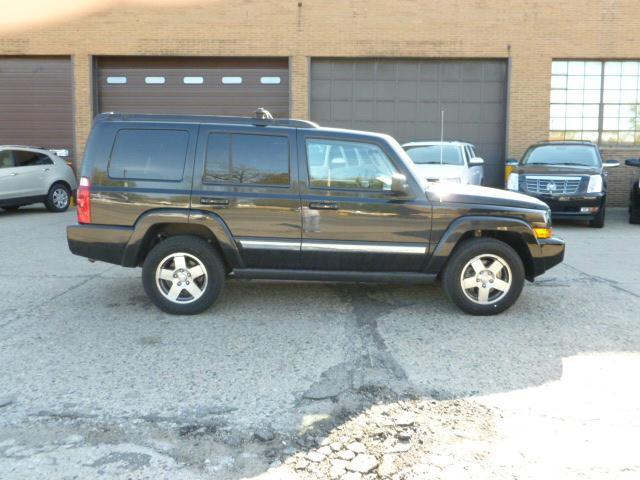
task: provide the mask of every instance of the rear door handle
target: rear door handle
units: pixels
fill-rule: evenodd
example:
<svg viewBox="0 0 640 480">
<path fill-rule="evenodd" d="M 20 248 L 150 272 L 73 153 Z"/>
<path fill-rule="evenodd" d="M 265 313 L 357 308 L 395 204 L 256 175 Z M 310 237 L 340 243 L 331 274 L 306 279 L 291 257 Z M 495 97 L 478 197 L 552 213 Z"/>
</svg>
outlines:
<svg viewBox="0 0 640 480">
<path fill-rule="evenodd" d="M 44 172 L 49 171 L 49 168 L 42 168 L 43 173 Z"/>
<path fill-rule="evenodd" d="M 218 198 L 210 197 L 201 197 L 199 202 L 203 205 L 218 206 L 224 207 L 229 205 L 229 200 L 227 199 Z"/>
<path fill-rule="evenodd" d="M 325 202 L 319 201 L 321 202 L 310 202 L 309 204 L 309 208 L 315 210 L 338 210 L 338 205 L 337 203 L 329 202 Z"/>
<path fill-rule="evenodd" d="M 11 175 L 9 176 L 16 176 L 19 174 L 14 172 L 9 174 Z"/>
</svg>

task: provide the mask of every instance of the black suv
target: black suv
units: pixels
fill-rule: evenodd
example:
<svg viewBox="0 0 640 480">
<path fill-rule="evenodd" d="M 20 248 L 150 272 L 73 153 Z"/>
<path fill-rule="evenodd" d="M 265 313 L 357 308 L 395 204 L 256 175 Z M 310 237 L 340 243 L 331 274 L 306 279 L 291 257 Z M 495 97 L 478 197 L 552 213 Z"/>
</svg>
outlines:
<svg viewBox="0 0 640 480">
<path fill-rule="evenodd" d="M 97 117 L 86 148 L 78 194 L 78 225 L 68 226 L 68 247 L 77 255 L 130 267 L 142 266 L 143 285 L 150 299 L 162 310 L 176 314 L 195 314 L 208 308 L 219 295 L 226 278 L 300 280 L 428 283 L 440 278 L 448 295 L 461 309 L 472 314 L 494 314 L 505 310 L 519 298 L 525 278 L 531 280 L 563 260 L 565 242 L 551 236 L 549 208 L 541 201 L 519 194 L 480 187 L 456 185 L 428 186 L 398 143 L 388 135 L 324 128 L 307 121 L 233 117 L 174 116 L 102 114 Z"/>
<path fill-rule="evenodd" d="M 542 142 L 532 146 L 526 151 L 521 161 L 510 159 L 506 164 L 516 168 L 509 176 L 506 184 L 509 190 L 518 191 L 539 198 L 549 205 L 554 218 L 577 219 L 588 220 L 591 227 L 600 228 L 604 227 L 607 189 L 606 172 L 604 168 L 620 166 L 616 160 L 603 161 L 598 148 L 594 143 L 583 141 L 567 141 L 563 142 Z"/>
<path fill-rule="evenodd" d="M 629 215 L 629 222 L 632 224 L 640 224 L 640 179 L 636 177 L 632 186 L 630 194 Z M 636 159 L 629 159 L 625 161 L 627 166 L 640 167 L 640 158 Z"/>
</svg>

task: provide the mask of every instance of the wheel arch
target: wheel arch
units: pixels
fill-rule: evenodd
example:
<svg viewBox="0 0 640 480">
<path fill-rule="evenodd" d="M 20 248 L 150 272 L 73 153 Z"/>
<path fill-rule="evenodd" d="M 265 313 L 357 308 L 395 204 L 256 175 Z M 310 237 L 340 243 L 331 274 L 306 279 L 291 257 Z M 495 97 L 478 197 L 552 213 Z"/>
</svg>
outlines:
<svg viewBox="0 0 640 480">
<path fill-rule="evenodd" d="M 452 254 L 463 242 L 471 238 L 494 238 L 503 242 L 513 248 L 520 257 L 523 263 L 527 280 L 532 281 L 536 274 L 535 258 L 539 256 L 539 246 L 534 233 L 530 225 L 524 221 L 517 218 L 481 216 L 470 216 L 459 218 L 453 222 L 445 232 L 436 246 L 427 265 L 426 273 L 440 275 Z"/>
<path fill-rule="evenodd" d="M 211 214 L 198 215 L 194 218 L 188 210 L 176 209 L 161 209 L 144 213 L 135 223 L 132 234 L 125 249 L 122 265 L 131 267 L 142 265 L 149 251 L 158 243 L 168 238 L 180 235 L 190 235 L 204 239 L 217 251 L 228 272 L 241 265 L 241 260 L 236 246 L 226 225 L 218 216 Z"/>
</svg>

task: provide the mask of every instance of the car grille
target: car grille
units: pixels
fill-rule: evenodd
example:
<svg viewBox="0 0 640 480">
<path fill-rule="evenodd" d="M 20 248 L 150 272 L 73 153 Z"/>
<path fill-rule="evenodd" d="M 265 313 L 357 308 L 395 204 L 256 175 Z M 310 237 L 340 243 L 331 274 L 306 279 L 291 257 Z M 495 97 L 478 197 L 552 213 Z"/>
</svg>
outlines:
<svg viewBox="0 0 640 480">
<path fill-rule="evenodd" d="M 531 193 L 550 194 L 574 194 L 578 192 L 581 181 L 581 177 L 563 177 L 541 176 L 526 176 L 525 181 L 526 190 Z"/>
</svg>

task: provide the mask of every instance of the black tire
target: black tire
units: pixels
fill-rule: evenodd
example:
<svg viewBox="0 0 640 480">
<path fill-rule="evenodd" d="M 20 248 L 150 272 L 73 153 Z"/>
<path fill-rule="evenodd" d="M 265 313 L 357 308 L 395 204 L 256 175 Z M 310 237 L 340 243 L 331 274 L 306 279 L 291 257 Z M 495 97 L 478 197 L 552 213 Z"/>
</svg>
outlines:
<svg viewBox="0 0 640 480">
<path fill-rule="evenodd" d="M 605 223 L 605 208 L 603 205 L 593 219 L 589 221 L 589 226 L 593 228 L 603 228 Z"/>
<path fill-rule="evenodd" d="M 142 274 L 143 285 L 147 295 L 157 307 L 168 313 L 178 315 L 194 315 L 202 312 L 211 306 L 218 298 L 223 288 L 226 274 L 223 263 L 213 246 L 203 239 L 192 236 L 173 236 L 159 243 L 149 252 L 144 262 Z M 177 253 L 184 253 L 196 259 L 203 265 L 206 275 L 206 285 L 198 299 L 185 303 L 189 299 L 173 301 L 163 295 L 160 284 L 166 288 L 173 284 L 166 281 L 156 281 L 156 273 L 163 262 L 168 256 Z M 192 297 L 185 286 L 179 295 Z"/>
<path fill-rule="evenodd" d="M 442 276 L 443 289 L 450 300 L 466 313 L 473 315 L 493 315 L 501 313 L 513 305 L 520 295 L 524 286 L 525 272 L 522 260 L 516 251 L 506 243 L 492 238 L 473 238 L 460 243 L 450 256 Z M 475 258 L 483 255 L 497 257 L 509 268 L 500 271 L 499 275 L 505 275 L 510 284 L 506 293 L 500 294 L 500 291 L 490 286 L 491 292 L 486 303 L 478 303 L 468 297 L 462 285 L 463 270 L 467 272 L 469 262 Z M 479 287 L 476 293 L 479 300 Z M 500 279 L 495 276 L 495 283 Z M 507 276 L 510 269 L 510 280 Z M 493 283 L 493 279 L 488 281 Z"/>
<path fill-rule="evenodd" d="M 20 205 L 16 205 L 18 206 L 5 206 L 1 208 L 6 211 L 11 212 L 17 211 L 20 207 Z"/>
<path fill-rule="evenodd" d="M 55 183 L 50 189 L 44 202 L 47 209 L 51 212 L 64 212 L 69 208 L 71 197 L 71 191 L 64 183 Z"/>
<path fill-rule="evenodd" d="M 633 203 L 630 207 L 629 212 L 629 223 L 632 224 L 640 224 L 640 205 L 638 205 L 634 206 Z"/>
</svg>

